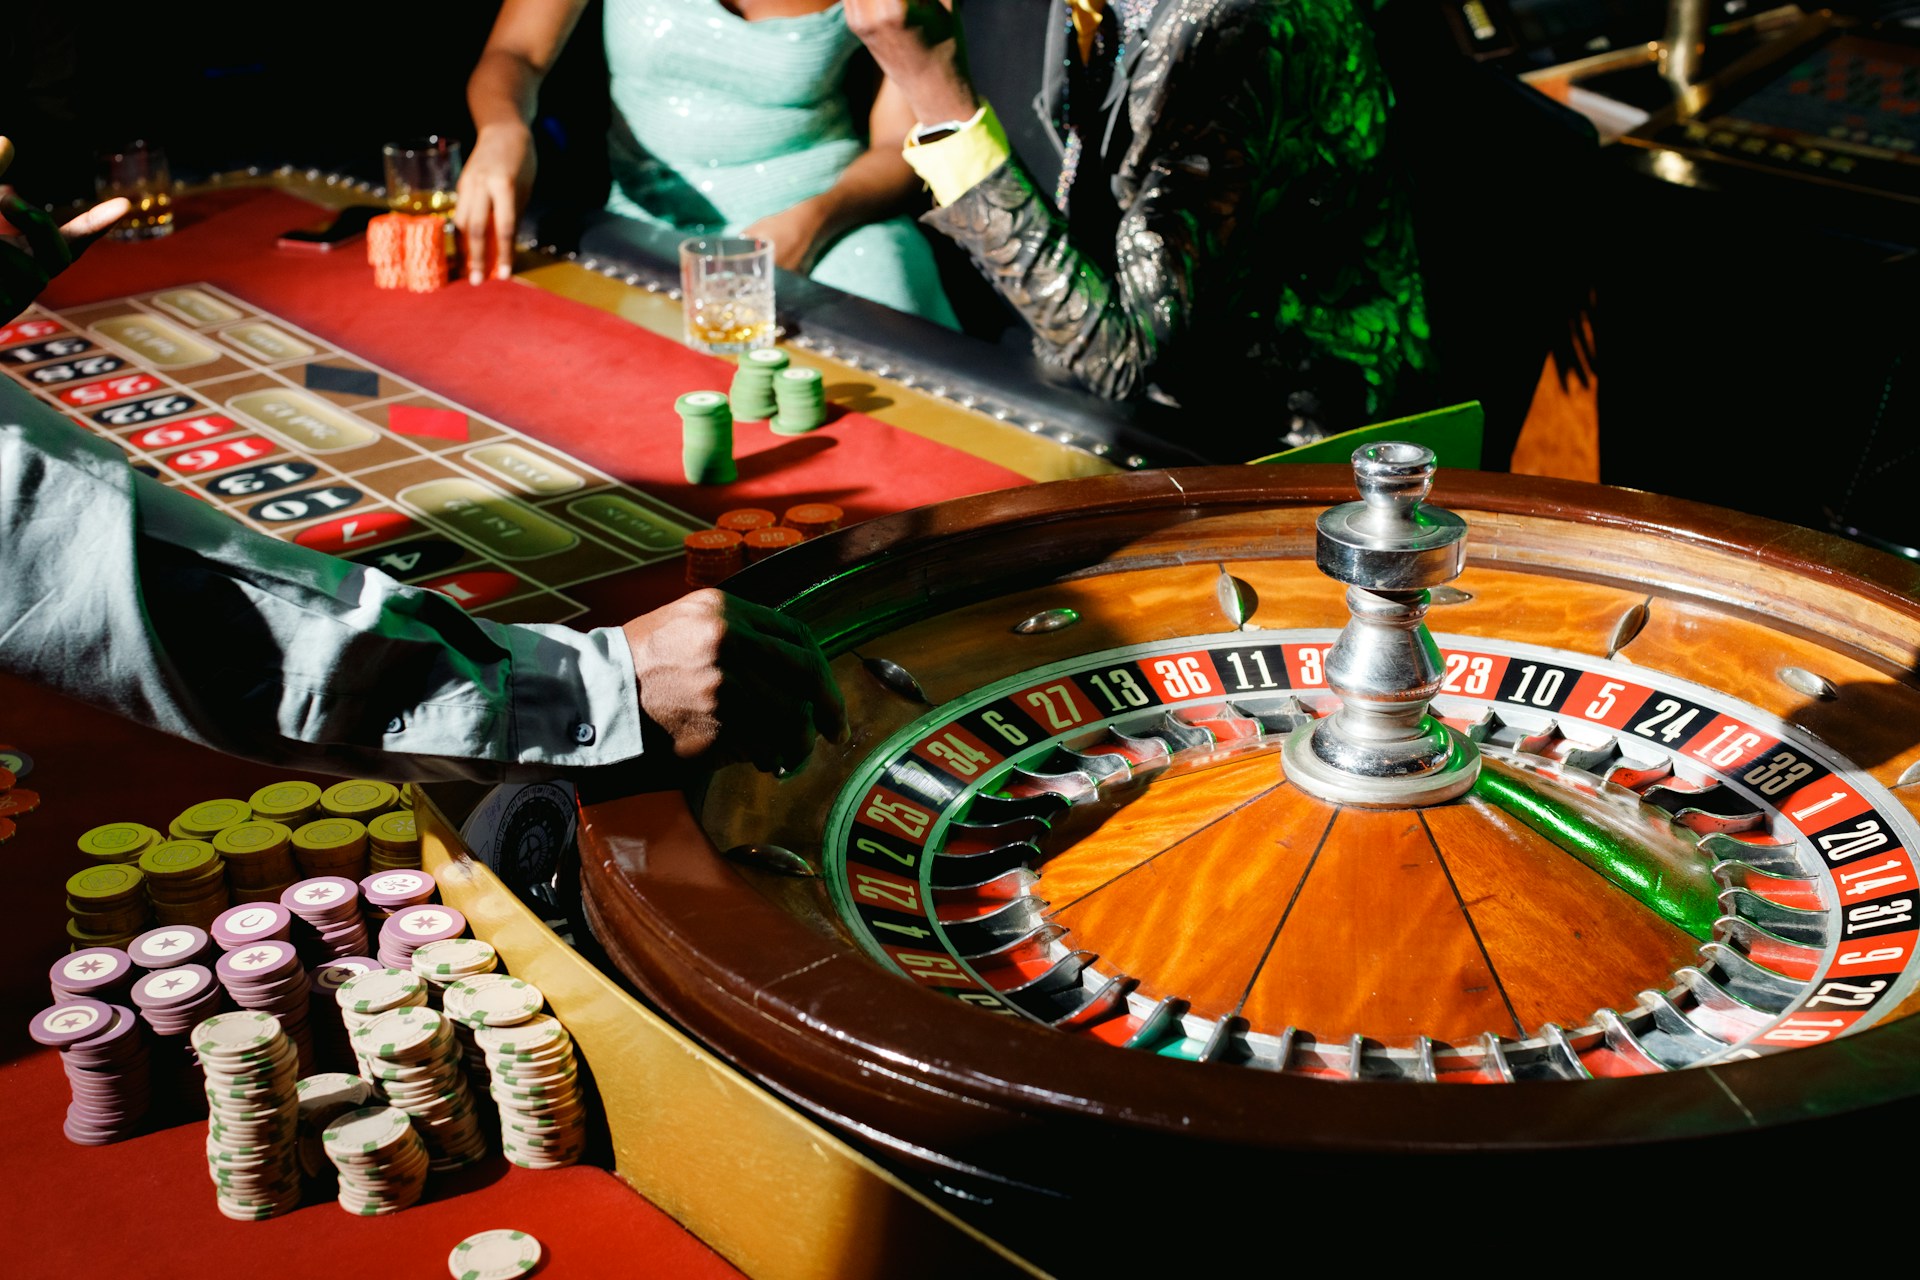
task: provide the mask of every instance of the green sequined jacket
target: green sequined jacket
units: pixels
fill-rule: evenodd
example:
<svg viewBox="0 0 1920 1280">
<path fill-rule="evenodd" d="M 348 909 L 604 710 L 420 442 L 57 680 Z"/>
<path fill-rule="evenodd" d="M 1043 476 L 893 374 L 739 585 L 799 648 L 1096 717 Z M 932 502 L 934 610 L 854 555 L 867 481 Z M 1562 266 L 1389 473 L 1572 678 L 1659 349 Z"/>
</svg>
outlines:
<svg viewBox="0 0 1920 1280">
<path fill-rule="evenodd" d="M 957 242 L 1032 329 L 1036 353 L 1100 396 L 1121 399 L 1147 394 L 1204 413 L 1216 456 L 1250 455 L 1392 416 L 1430 363 L 1426 314 L 1409 210 L 1384 144 L 1391 96 L 1365 20 L 1348 0 L 1161 0 L 1131 67 L 1125 103 L 1133 140 L 1117 162 L 1088 153 L 1075 183 L 1110 180 L 1121 214 L 1111 273 L 1074 246 L 1062 219 L 1015 158 L 925 221 Z"/>
</svg>

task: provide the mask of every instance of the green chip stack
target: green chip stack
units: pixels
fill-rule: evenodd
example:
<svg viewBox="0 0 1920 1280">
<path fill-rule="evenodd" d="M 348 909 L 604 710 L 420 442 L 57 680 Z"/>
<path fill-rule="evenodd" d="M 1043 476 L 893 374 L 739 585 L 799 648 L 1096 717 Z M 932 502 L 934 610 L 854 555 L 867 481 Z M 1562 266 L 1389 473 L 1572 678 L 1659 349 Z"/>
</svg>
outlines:
<svg viewBox="0 0 1920 1280">
<path fill-rule="evenodd" d="M 693 391 L 679 396 L 675 405 L 683 424 L 683 466 L 687 482 L 699 484 L 729 484 L 737 479 L 733 450 L 733 415 L 726 396 L 714 391 Z"/>
<path fill-rule="evenodd" d="M 789 368 L 781 371 L 774 379 L 774 391 L 778 409 L 770 424 L 771 429 L 778 434 L 793 435 L 804 434 L 824 425 L 826 418 L 826 403 L 823 377 L 816 368 Z"/>
<path fill-rule="evenodd" d="M 784 351 L 769 347 L 751 350 L 741 355 L 729 396 L 732 412 L 738 420 L 749 421 L 767 420 L 773 416 L 776 408 L 775 377 L 788 367 L 789 359 Z"/>
</svg>

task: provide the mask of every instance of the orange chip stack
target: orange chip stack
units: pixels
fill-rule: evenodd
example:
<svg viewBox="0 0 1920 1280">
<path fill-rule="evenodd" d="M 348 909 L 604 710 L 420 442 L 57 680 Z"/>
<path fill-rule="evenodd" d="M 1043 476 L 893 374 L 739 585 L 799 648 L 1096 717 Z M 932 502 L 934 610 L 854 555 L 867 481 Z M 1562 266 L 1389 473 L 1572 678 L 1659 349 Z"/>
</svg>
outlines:
<svg viewBox="0 0 1920 1280">
<path fill-rule="evenodd" d="M 826 503 L 807 503 L 788 508 L 782 520 L 783 526 L 797 531 L 805 538 L 809 539 L 838 529 L 844 513 L 838 506 Z"/>
<path fill-rule="evenodd" d="M 404 265 L 406 286 L 410 291 L 421 293 L 438 290 L 448 282 L 449 274 L 445 222 L 439 215 L 415 215 L 408 219 L 404 237 L 405 256 Z"/>
<path fill-rule="evenodd" d="M 438 215 L 389 213 L 371 219 L 368 226 L 368 259 L 374 269 L 376 287 L 390 289 L 405 289 L 415 292 L 431 292 L 445 285 L 449 276 L 445 220 Z"/>
<path fill-rule="evenodd" d="M 775 526 L 780 521 L 772 511 L 748 508 L 729 511 L 722 514 L 715 523 L 718 528 L 746 535 L 755 530 Z"/>
<path fill-rule="evenodd" d="M 725 528 L 688 533 L 683 540 L 687 560 L 686 579 L 689 585 L 698 587 L 715 585 L 739 569 L 743 561 L 743 539 L 740 533 Z"/>
<path fill-rule="evenodd" d="M 405 287 L 405 272 L 404 225 L 407 220 L 407 215 L 390 213 L 374 217 L 369 221 L 366 234 L 369 264 L 373 265 L 376 287 L 385 289 L 397 289 Z"/>
<path fill-rule="evenodd" d="M 755 563 L 787 548 L 798 545 L 805 540 L 799 530 L 783 527 L 768 527 L 751 530 L 743 536 L 743 547 L 747 563 Z"/>
</svg>

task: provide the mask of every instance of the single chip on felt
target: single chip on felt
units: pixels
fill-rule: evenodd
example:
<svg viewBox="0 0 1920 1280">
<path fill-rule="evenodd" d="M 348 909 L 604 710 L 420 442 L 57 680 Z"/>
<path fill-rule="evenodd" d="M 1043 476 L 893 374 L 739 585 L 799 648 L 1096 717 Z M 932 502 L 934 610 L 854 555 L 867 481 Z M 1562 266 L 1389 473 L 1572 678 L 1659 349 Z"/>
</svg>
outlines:
<svg viewBox="0 0 1920 1280">
<path fill-rule="evenodd" d="M 470 438 L 469 420 L 466 414 L 453 409 L 397 404 L 388 408 L 388 427 L 401 435 L 424 436 L 463 442 Z"/>
<path fill-rule="evenodd" d="M 311 390 L 336 392 L 373 398 L 379 396 L 379 377 L 371 370 L 347 368 L 317 363 L 306 365 L 304 373 L 306 387 Z"/>
<path fill-rule="evenodd" d="M 17 787 L 11 790 L 0 792 L 0 816 L 29 812 L 39 806 L 40 798 L 37 793 L 29 789 Z"/>
<path fill-rule="evenodd" d="M 15 824 L 10 818 L 0 818 L 0 842 L 4 842 L 14 835 L 16 828 Z"/>
</svg>

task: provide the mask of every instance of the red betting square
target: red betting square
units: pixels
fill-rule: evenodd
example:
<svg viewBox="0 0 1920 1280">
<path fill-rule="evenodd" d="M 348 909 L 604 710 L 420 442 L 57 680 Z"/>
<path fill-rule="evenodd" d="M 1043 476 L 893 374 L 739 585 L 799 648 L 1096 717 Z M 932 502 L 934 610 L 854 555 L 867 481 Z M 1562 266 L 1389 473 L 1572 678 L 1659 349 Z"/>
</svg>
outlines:
<svg viewBox="0 0 1920 1280">
<path fill-rule="evenodd" d="M 388 425 L 396 433 L 415 436 L 427 436 L 462 442 L 469 439 L 468 415 L 455 410 L 422 406 L 392 405 L 388 413 Z"/>
</svg>

